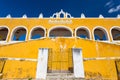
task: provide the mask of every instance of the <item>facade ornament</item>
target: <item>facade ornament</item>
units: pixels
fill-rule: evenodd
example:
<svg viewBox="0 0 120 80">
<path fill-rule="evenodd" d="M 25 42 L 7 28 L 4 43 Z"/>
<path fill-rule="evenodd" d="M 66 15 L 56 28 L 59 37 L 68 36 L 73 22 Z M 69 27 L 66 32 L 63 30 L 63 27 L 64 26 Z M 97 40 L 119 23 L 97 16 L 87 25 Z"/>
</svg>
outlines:
<svg viewBox="0 0 120 80">
<path fill-rule="evenodd" d="M 71 16 L 72 15 L 66 12 L 64 12 L 61 8 L 61 11 L 59 12 L 54 13 L 50 18 L 74 18 Z"/>
<path fill-rule="evenodd" d="M 25 13 L 22 18 L 27 18 L 27 15 Z"/>
<path fill-rule="evenodd" d="M 43 14 L 41 12 L 39 15 L 39 18 L 43 18 Z"/>
<path fill-rule="evenodd" d="M 11 18 L 11 15 L 9 14 L 5 17 L 7 18 Z"/>
<path fill-rule="evenodd" d="M 118 13 L 117 18 L 120 18 L 120 14 L 119 15 Z"/>
<path fill-rule="evenodd" d="M 81 14 L 81 18 L 85 18 L 85 16 L 82 12 Z"/>
<path fill-rule="evenodd" d="M 103 18 L 105 17 L 101 14 L 100 13 L 99 18 Z"/>
</svg>

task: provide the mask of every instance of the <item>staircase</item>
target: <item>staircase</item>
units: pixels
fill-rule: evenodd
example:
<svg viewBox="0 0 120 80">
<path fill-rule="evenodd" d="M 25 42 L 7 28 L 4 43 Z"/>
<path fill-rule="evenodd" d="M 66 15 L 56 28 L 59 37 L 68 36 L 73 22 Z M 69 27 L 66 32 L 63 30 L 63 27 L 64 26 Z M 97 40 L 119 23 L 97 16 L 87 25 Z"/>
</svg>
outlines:
<svg viewBox="0 0 120 80">
<path fill-rule="evenodd" d="M 47 73 L 47 79 L 45 80 L 85 80 L 81 78 L 75 78 L 73 74 L 74 73 Z"/>
</svg>

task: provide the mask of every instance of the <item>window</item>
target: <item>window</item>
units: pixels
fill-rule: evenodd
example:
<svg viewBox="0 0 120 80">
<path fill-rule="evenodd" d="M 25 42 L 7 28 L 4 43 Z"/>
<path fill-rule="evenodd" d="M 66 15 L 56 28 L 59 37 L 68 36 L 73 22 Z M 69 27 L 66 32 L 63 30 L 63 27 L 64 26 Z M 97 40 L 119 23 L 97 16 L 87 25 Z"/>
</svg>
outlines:
<svg viewBox="0 0 120 80">
<path fill-rule="evenodd" d="M 13 32 L 12 39 L 12 41 L 25 41 L 26 37 L 26 33 L 27 33 L 26 29 L 22 27 L 18 27 L 20 28 L 16 28 Z"/>
<path fill-rule="evenodd" d="M 53 29 L 49 32 L 49 37 L 72 37 L 72 33 L 68 28 L 64 27 L 57 27 Z"/>
<path fill-rule="evenodd" d="M 88 30 L 86 28 L 82 27 L 83 28 L 78 28 L 76 32 L 76 36 L 82 38 L 87 39 L 85 38 L 90 39 L 90 34 Z"/>
<path fill-rule="evenodd" d="M 37 39 L 41 38 L 45 36 L 45 33 L 44 29 L 40 28 L 41 27 L 37 27 L 33 29 L 31 33 L 31 37 L 29 38 L 33 39 Z"/>
<path fill-rule="evenodd" d="M 108 40 L 107 32 L 102 28 L 99 28 L 99 27 L 95 29 L 94 32 L 94 38 L 95 40 L 106 41 Z"/>
<path fill-rule="evenodd" d="M 111 31 L 113 40 L 120 40 L 120 27 L 115 27 L 114 29 L 113 27 Z"/>
<path fill-rule="evenodd" d="M 6 41 L 8 33 L 8 28 L 4 27 L 0 27 L 0 41 Z"/>
</svg>

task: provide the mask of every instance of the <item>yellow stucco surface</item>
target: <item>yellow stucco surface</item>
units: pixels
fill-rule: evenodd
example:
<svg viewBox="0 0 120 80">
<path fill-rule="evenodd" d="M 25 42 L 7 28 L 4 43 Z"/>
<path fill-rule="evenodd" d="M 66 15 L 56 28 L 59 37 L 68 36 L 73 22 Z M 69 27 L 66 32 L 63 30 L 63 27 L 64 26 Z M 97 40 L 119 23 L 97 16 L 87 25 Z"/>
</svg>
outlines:
<svg viewBox="0 0 120 80">
<path fill-rule="evenodd" d="M 41 48 L 49 48 L 49 57 L 48 66 L 49 70 L 61 70 L 66 71 L 70 68 L 73 67 L 72 58 L 72 48 L 81 48 L 82 50 L 83 59 L 84 58 L 92 58 L 111 57 L 120 57 L 120 45 L 114 44 L 112 42 L 112 37 L 110 33 L 110 29 L 114 26 L 120 26 L 120 19 L 73 19 L 66 19 L 68 20 L 72 20 L 72 23 L 70 24 L 55 24 L 49 23 L 49 20 L 56 20 L 56 19 L 52 19 L 48 18 L 44 19 L 38 19 L 33 18 L 29 19 L 0 19 L 0 25 L 3 26 L 8 26 L 10 30 L 9 35 L 7 41 L 9 43 L 11 40 L 12 30 L 16 27 L 21 26 L 25 26 L 28 30 L 27 36 L 27 40 L 23 42 L 7 44 L 3 45 L 0 45 L 0 57 L 15 58 L 27 58 L 38 59 L 38 49 Z M 115 60 L 92 60 L 88 61 L 84 61 L 85 77 L 88 78 L 94 77 L 96 78 L 117 80 L 118 77 L 115 63 Z M 4 67 L 3 71 L 1 73 L 3 74 L 2 78 L 35 78 L 37 62 L 27 61 L 11 61 L 7 60 L 4 66 L 2 66 L 2 62 L 0 62 L 0 70 Z M 30 32 L 33 27 L 35 27 L 36 26 L 41 26 L 45 28 L 46 30 L 46 36 L 48 36 L 48 32 L 50 28 L 60 26 L 66 26 L 72 29 L 73 33 L 73 37 L 71 38 L 49 38 L 47 37 L 42 39 L 34 40 L 29 40 Z M 94 41 L 93 38 L 93 30 L 96 26 L 100 26 L 104 27 L 107 31 L 108 33 L 108 37 L 110 41 L 106 42 Z M 90 29 L 91 40 L 86 39 L 82 39 L 74 37 L 75 35 L 75 29 L 81 26 L 85 26 L 89 29 Z M 61 20 L 62 19 L 58 19 L 57 20 Z M 67 20 L 65 19 L 64 19 L 62 20 Z"/>
</svg>

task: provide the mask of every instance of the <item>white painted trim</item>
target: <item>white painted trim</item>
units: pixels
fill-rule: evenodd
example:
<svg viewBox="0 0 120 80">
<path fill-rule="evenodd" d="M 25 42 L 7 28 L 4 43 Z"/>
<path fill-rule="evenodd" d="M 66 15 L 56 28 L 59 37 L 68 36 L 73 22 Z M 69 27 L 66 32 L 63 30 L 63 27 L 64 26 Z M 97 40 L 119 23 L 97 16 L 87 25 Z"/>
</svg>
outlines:
<svg viewBox="0 0 120 80">
<path fill-rule="evenodd" d="M 38 54 L 38 60 L 37 64 L 36 77 L 37 80 L 46 80 L 47 73 L 48 59 L 48 48 L 40 48 Z"/>
<path fill-rule="evenodd" d="M 2 43 L 6 43 L 10 34 L 10 30 L 8 26 L 3 25 L 3 27 L 1 24 L 0 28 L 7 28 L 8 29 L 8 33 L 5 41 L 0 41 L 0 45 Z"/>
<path fill-rule="evenodd" d="M 120 18 L 114 17 L 109 17 L 99 18 L 99 16 L 97 17 L 85 17 L 87 18 L 74 17 L 73 16 L 70 18 L 68 19 L 106 19 L 104 20 L 109 19 L 114 19 L 112 20 L 116 19 L 119 20 Z M 26 17 L 28 18 L 23 18 L 26 19 L 40 19 L 39 17 Z M 11 17 L 10 19 L 24 19 L 21 17 Z M 45 17 L 41 19 L 44 19 L 49 19 L 53 17 L 51 16 L 49 17 Z M 0 19 L 9 19 L 9 18 L 4 17 L 0 17 Z M 69 18 L 64 18 L 67 19 Z M 116 16 L 117 16 L 117 15 L 116 14 Z M 61 18 L 60 17 L 60 19 L 61 19 Z"/>
<path fill-rule="evenodd" d="M 57 28 L 63 28 L 67 29 L 71 32 L 72 36 L 70 37 L 60 37 L 63 38 L 69 38 L 73 37 L 73 32 L 71 28 L 63 25 L 56 25 L 58 26 L 54 26 L 48 30 L 48 35 L 46 35 L 50 38 L 53 38 L 49 36 L 50 31 Z"/>
<path fill-rule="evenodd" d="M 90 39 L 88 40 L 92 40 L 91 35 L 90 29 L 88 27 L 84 26 L 80 26 L 76 28 L 75 31 L 75 37 L 79 38 L 81 37 L 77 37 L 77 30 L 79 29 L 83 29 L 87 31 Z"/>
<path fill-rule="evenodd" d="M 29 36 L 29 40 L 36 40 L 46 38 L 46 31 L 45 27 L 41 26 L 34 26 L 30 31 Z M 44 32 L 44 37 L 43 37 L 36 39 L 31 39 L 31 34 L 34 29 L 37 29 L 35 28 L 40 28 L 44 30 L 45 34 Z"/>
<path fill-rule="evenodd" d="M 110 39 L 107 29 L 102 26 L 97 26 L 95 27 L 94 27 L 92 31 L 93 39 L 95 41 L 98 41 L 96 40 L 95 40 L 94 33 L 95 29 L 99 29 L 103 31 L 105 33 L 108 40 L 106 41 L 100 41 L 103 42 L 110 42 Z"/>
<path fill-rule="evenodd" d="M 120 42 L 120 40 L 113 40 L 112 31 L 113 27 L 114 29 L 118 28 L 118 30 L 120 30 L 120 26 L 114 26 L 110 28 L 110 35 L 113 43 L 114 42 Z"/>
<path fill-rule="evenodd" d="M 37 62 L 39 60 L 32 58 L 18 58 L 6 57 L 0 57 L 0 59 L 7 60 L 20 61 L 30 61 Z"/>
<path fill-rule="evenodd" d="M 32 58 L 18 58 L 6 57 L 0 57 L 0 59 L 6 60 L 10 60 L 11 62 L 11 60 L 18 61 L 29 61 L 38 62 L 38 59 Z M 96 60 L 119 60 L 120 58 L 120 57 L 92 57 L 90 58 L 83 58 L 83 61 Z"/>
<path fill-rule="evenodd" d="M 93 57 L 91 58 L 83 58 L 84 61 L 97 60 L 119 60 L 120 58 L 120 57 Z"/>
<path fill-rule="evenodd" d="M 27 27 L 20 25 L 22 26 L 17 26 L 13 28 L 11 33 L 10 40 L 8 41 L 12 42 L 10 41 L 15 42 L 24 42 L 22 41 L 12 41 L 14 32 L 20 28 L 22 28 L 26 29 L 26 36 L 25 41 L 28 41 L 26 40 L 28 35 L 28 31 Z"/>
<path fill-rule="evenodd" d="M 78 48 L 73 48 L 72 51 L 73 49 L 72 53 L 73 51 L 73 62 L 74 76 L 77 78 L 83 78 L 84 79 L 85 78 L 84 71 L 84 65 L 83 61 L 82 50 Z"/>
</svg>

